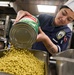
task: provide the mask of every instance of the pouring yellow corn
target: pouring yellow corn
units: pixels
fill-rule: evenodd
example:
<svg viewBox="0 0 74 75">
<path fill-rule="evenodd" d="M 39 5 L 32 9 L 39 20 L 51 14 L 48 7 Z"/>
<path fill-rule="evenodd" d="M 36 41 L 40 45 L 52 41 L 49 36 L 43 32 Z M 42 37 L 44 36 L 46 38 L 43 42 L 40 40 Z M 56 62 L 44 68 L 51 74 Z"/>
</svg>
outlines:
<svg viewBox="0 0 74 75">
<path fill-rule="evenodd" d="M 13 47 L 9 49 L 11 50 L 7 52 L 5 52 L 5 56 L 1 57 L 0 60 L 0 72 L 4 72 L 15 75 L 44 75 L 44 62 L 35 57 L 32 53 L 28 50 L 17 49 L 17 50 Z"/>
</svg>

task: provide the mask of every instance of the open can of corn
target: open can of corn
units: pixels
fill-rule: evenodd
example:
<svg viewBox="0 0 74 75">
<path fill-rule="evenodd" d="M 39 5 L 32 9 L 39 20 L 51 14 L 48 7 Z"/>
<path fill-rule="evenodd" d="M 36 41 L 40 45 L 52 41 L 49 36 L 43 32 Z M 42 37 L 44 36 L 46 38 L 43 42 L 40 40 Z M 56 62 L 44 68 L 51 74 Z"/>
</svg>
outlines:
<svg viewBox="0 0 74 75">
<path fill-rule="evenodd" d="M 18 48 L 23 48 L 28 49 L 26 48 L 31 48 L 32 45 L 36 40 L 38 32 L 39 23 L 38 19 L 34 16 L 26 16 L 24 17 L 20 20 L 20 21 L 13 25 L 11 29 L 9 34 L 10 40 L 13 45 Z"/>
</svg>

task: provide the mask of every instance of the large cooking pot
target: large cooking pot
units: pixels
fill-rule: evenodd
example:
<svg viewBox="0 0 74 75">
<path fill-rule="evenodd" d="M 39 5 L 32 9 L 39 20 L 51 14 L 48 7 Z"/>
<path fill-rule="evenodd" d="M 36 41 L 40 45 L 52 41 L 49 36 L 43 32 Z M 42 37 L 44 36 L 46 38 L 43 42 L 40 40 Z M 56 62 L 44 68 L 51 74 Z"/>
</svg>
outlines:
<svg viewBox="0 0 74 75">
<path fill-rule="evenodd" d="M 66 50 L 62 52 L 56 54 L 50 57 L 50 59 L 54 59 L 56 62 L 57 69 L 56 67 L 57 71 L 57 74 L 60 75 L 74 75 L 74 49 L 70 49 Z"/>
<path fill-rule="evenodd" d="M 35 55 L 34 56 L 43 61 L 44 61 L 45 65 L 45 69 L 44 67 L 45 74 L 43 75 L 48 75 L 48 53 L 44 51 L 36 50 L 30 50 L 32 49 L 28 50 Z M 0 51 L 0 58 L 4 56 L 5 55 L 4 52 L 7 51 L 7 52 L 11 49 L 3 49 L 1 50 Z M 1 72 L 0 71 L 0 75 L 11 75 L 6 73 Z"/>
</svg>

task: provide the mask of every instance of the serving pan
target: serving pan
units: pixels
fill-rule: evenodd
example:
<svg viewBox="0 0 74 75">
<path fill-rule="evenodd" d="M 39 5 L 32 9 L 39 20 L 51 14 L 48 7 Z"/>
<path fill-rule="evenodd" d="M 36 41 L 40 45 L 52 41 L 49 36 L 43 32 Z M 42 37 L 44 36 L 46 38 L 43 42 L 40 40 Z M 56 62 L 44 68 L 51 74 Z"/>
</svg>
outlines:
<svg viewBox="0 0 74 75">
<path fill-rule="evenodd" d="M 38 58 L 40 60 L 44 61 L 45 65 L 44 68 L 45 66 L 44 71 L 44 75 L 48 75 L 48 68 L 49 70 L 48 65 L 48 58 L 49 60 L 48 53 L 47 52 L 38 50 L 29 49 L 30 52 L 34 54 L 34 56 Z M 11 49 L 3 49 L 1 50 L 0 51 L 0 58 L 4 56 L 4 54 L 5 56 L 4 51 L 9 51 Z M 6 73 L 1 72 L 0 71 L 0 75 L 11 75 Z"/>
<path fill-rule="evenodd" d="M 56 64 L 57 68 L 56 67 L 57 71 L 57 74 L 60 75 L 74 75 L 74 49 L 70 49 L 66 50 L 62 52 L 56 54 L 50 57 L 50 59 L 55 59 L 56 60 Z"/>
</svg>

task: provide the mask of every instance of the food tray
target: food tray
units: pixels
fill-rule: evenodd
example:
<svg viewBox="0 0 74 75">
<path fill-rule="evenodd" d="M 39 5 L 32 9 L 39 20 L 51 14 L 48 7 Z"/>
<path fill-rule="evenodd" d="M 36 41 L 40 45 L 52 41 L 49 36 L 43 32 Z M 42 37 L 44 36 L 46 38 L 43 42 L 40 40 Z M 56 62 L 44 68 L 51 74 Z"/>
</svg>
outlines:
<svg viewBox="0 0 74 75">
<path fill-rule="evenodd" d="M 44 75 L 48 75 L 48 53 L 44 51 L 36 50 L 30 50 L 32 49 L 28 50 L 35 55 L 34 56 L 43 61 L 44 61 L 45 65 L 44 68 L 45 66 L 44 71 Z M 4 54 L 3 52 L 5 51 L 9 51 L 9 49 L 4 49 L 0 50 L 0 58 L 5 55 Z M 0 75 L 11 75 L 9 74 L 5 74 L 4 72 L 4 74 L 1 72 L 0 71 Z"/>
<path fill-rule="evenodd" d="M 58 75 L 74 75 L 74 49 L 69 49 L 62 52 L 58 53 L 57 54 L 50 57 L 50 59 L 55 59 L 56 60 L 57 72 Z"/>
</svg>

